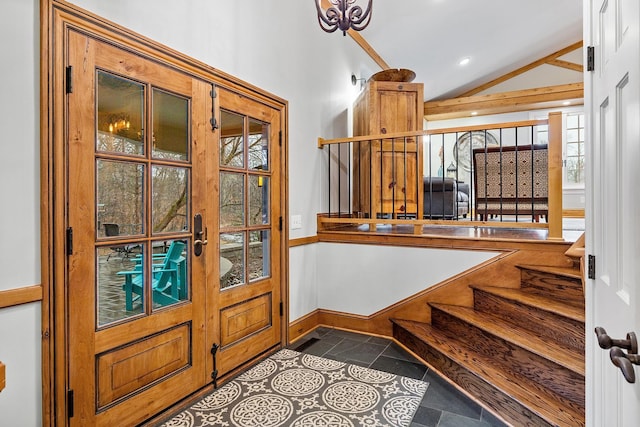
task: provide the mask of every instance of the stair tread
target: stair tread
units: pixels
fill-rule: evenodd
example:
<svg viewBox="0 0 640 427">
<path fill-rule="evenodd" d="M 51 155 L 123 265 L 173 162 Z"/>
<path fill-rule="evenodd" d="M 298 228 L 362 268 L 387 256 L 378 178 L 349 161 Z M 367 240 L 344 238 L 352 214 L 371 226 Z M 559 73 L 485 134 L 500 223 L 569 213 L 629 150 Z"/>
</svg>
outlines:
<svg viewBox="0 0 640 427">
<path fill-rule="evenodd" d="M 457 364 L 464 366 L 466 370 L 490 384 L 554 425 L 578 425 L 583 425 L 584 413 L 579 410 L 560 397 L 518 375 L 493 367 L 492 358 L 476 353 L 462 341 L 453 342 L 453 338 L 429 324 L 425 323 L 407 320 L 392 319 L 393 322 L 419 339 L 445 354 Z"/>
<path fill-rule="evenodd" d="M 430 303 L 430 305 L 477 327 L 491 334 L 549 360 L 578 374 L 584 376 L 585 370 L 584 357 L 580 355 L 568 348 L 551 341 L 544 340 L 530 331 L 507 322 L 494 316 L 478 312 L 472 308 L 438 303 Z"/>
<path fill-rule="evenodd" d="M 542 295 L 536 293 L 532 293 L 524 291 L 520 288 L 510 288 L 479 285 L 470 285 L 471 288 L 492 294 L 508 300 L 518 302 L 542 310 L 554 313 L 573 320 L 581 322 L 585 322 L 585 312 L 583 307 L 578 307 L 574 305 L 570 305 L 562 301 Z"/>
<path fill-rule="evenodd" d="M 575 268 L 569 267 L 550 266 L 538 265 L 522 265 L 517 265 L 518 268 L 554 274 L 578 280 L 582 280 L 582 276 L 580 270 Z"/>
</svg>

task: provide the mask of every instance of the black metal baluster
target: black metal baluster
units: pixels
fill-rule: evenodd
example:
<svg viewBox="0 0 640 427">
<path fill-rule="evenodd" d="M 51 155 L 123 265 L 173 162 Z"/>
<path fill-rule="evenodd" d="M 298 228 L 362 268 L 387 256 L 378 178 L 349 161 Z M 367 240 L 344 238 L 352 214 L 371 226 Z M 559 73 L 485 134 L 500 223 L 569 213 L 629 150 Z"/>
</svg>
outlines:
<svg viewBox="0 0 640 427">
<path fill-rule="evenodd" d="M 499 136 L 500 140 L 499 143 L 500 151 L 499 149 L 500 157 L 499 168 L 500 178 L 500 182 L 499 186 L 500 190 L 500 222 L 504 221 L 503 220 L 503 212 L 504 200 L 503 194 L 504 190 L 503 181 L 503 163 L 502 136 L 503 128 L 500 128 L 499 132 Z"/>
<path fill-rule="evenodd" d="M 518 222 L 519 216 L 518 218 L 519 212 L 519 176 L 518 172 L 519 166 L 518 141 L 518 126 L 515 129 L 515 146 L 514 150 L 515 164 L 515 214 L 516 222 Z"/>
<path fill-rule="evenodd" d="M 407 219 L 408 212 L 407 205 L 407 169 L 408 165 L 407 158 L 407 139 L 406 135 L 403 139 L 404 157 L 404 175 L 403 180 L 404 208 L 405 206 L 404 213 L 404 218 Z"/>
</svg>

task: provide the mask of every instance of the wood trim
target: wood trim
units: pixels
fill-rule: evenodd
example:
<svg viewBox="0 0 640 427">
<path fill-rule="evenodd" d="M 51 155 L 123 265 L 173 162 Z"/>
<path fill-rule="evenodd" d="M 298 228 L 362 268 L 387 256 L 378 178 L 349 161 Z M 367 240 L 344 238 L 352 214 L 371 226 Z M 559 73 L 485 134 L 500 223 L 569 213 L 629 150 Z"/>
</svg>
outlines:
<svg viewBox="0 0 640 427">
<path fill-rule="evenodd" d="M 582 73 L 584 68 L 582 64 L 579 64 L 567 61 L 556 59 L 547 62 L 548 65 L 551 65 L 571 70 Z"/>
<path fill-rule="evenodd" d="M 360 33 L 350 29 L 347 33 L 371 58 L 378 65 L 384 70 L 391 68 L 386 62 L 371 46 L 362 36 Z"/>
<path fill-rule="evenodd" d="M 585 233 L 581 233 L 583 234 L 570 246 L 570 248 L 564 253 L 569 257 L 577 259 L 584 257 L 585 251 Z"/>
<path fill-rule="evenodd" d="M 424 115 L 427 120 L 440 120 L 458 117 L 470 116 L 472 112 L 476 112 L 480 115 L 495 114 L 510 112 L 525 111 L 537 109 L 561 107 L 563 101 L 569 101 L 574 105 L 582 105 L 584 101 L 584 83 L 572 83 L 568 84 L 485 95 L 461 97 L 438 101 L 429 101 L 424 103 Z"/>
<path fill-rule="evenodd" d="M 5 364 L 0 361 L 0 392 L 5 388 L 6 384 L 6 373 Z"/>
<path fill-rule="evenodd" d="M 562 233 L 562 153 L 563 149 L 562 138 L 562 113 L 558 112 L 553 112 L 549 114 L 548 138 L 549 136 L 548 151 L 548 240 L 563 240 Z"/>
<path fill-rule="evenodd" d="M 52 22 L 51 11 L 52 0 L 39 0 L 40 18 L 39 24 L 40 42 L 39 80 L 40 100 L 39 104 L 40 152 L 40 260 L 42 293 L 41 316 L 41 328 L 42 332 L 41 349 L 41 358 L 42 394 L 41 398 L 42 412 L 42 426 L 56 426 L 54 412 L 55 390 L 54 385 L 55 371 L 54 338 L 52 329 L 54 314 L 51 295 L 52 291 L 51 287 L 53 271 L 53 235 L 51 231 L 55 218 L 52 212 L 53 207 L 54 193 L 52 186 L 52 151 L 50 143 L 53 139 L 53 126 L 49 126 L 53 115 L 51 93 L 53 85 L 50 71 L 53 67 L 52 54 L 52 42 L 53 38 L 51 32 Z"/>
<path fill-rule="evenodd" d="M 318 243 L 319 239 L 317 235 L 313 236 L 308 236 L 306 237 L 293 239 L 289 240 L 289 248 Z"/>
<path fill-rule="evenodd" d="M 319 314 L 321 310 L 317 309 L 294 321 L 289 324 L 289 343 L 292 343 L 298 340 L 298 339 L 312 331 L 319 326 Z"/>
<path fill-rule="evenodd" d="M 479 86 L 458 96 L 461 97 L 468 97 L 479 93 L 489 88 L 526 72 L 541 65 L 548 63 L 566 54 L 582 47 L 584 42 L 581 40 L 551 54 L 537 60 L 520 68 L 503 75 L 491 81 Z M 582 72 L 582 67 L 578 70 Z"/>
<path fill-rule="evenodd" d="M 578 218 L 584 218 L 585 216 L 585 209 L 563 209 L 562 213 L 563 217 Z"/>
<path fill-rule="evenodd" d="M 36 285 L 25 287 L 0 291 L 0 308 L 5 308 L 23 304 L 41 301 L 43 298 L 43 287 L 40 285 Z"/>
<path fill-rule="evenodd" d="M 434 135 L 439 135 L 449 133 L 460 133 L 472 131 L 478 131 L 504 129 L 519 127 L 535 126 L 549 124 L 547 119 L 531 120 L 501 123 L 476 125 L 451 128 L 443 128 L 411 131 L 397 132 L 392 132 L 385 134 L 369 135 L 330 139 L 318 138 L 318 148 L 322 149 L 326 145 L 343 143 L 348 142 L 363 142 L 375 140 Z"/>
<path fill-rule="evenodd" d="M 390 68 L 388 64 L 382 58 L 371 46 L 362 36 L 359 32 L 350 29 L 346 32 L 373 60 L 377 64 L 384 70 Z M 331 7 L 328 0 L 322 0 L 321 6 L 325 11 Z"/>
</svg>

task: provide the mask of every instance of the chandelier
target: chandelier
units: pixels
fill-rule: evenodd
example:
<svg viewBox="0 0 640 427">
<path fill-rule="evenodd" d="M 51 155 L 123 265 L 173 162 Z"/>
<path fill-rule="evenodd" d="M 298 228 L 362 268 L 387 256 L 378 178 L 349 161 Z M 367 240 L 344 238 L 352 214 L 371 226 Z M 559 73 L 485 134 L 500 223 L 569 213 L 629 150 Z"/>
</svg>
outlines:
<svg viewBox="0 0 640 427">
<path fill-rule="evenodd" d="M 108 122 L 108 129 L 110 133 L 118 133 L 129 130 L 131 125 L 129 116 L 123 113 L 118 113 L 110 116 Z"/>
<path fill-rule="evenodd" d="M 358 31 L 365 29 L 368 25 L 371 18 L 372 0 L 368 0 L 365 12 L 360 6 L 354 4 L 357 0 L 315 0 L 318 16 L 318 21 L 320 26 L 325 32 L 332 33 L 338 29 L 342 31 L 344 36 L 347 30 L 351 29 Z M 327 5 L 332 4 L 327 9 L 325 14 L 322 9 L 321 2 Z"/>
</svg>

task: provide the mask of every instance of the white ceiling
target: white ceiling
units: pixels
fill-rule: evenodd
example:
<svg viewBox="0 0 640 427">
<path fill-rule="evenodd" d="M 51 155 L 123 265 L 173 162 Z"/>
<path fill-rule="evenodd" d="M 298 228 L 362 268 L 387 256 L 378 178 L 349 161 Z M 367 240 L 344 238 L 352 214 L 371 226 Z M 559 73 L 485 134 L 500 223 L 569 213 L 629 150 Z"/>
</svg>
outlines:
<svg viewBox="0 0 640 427">
<path fill-rule="evenodd" d="M 442 99 L 453 97 L 559 50 L 582 39 L 582 0 L 373 0 L 373 13 L 370 25 L 360 33 L 391 68 L 409 68 L 417 74 L 414 81 L 424 83 L 425 100 Z M 457 64 L 463 57 L 470 57 L 470 62 L 465 68 Z M 366 0 L 357 0 L 357 4 L 366 7 Z"/>
</svg>

